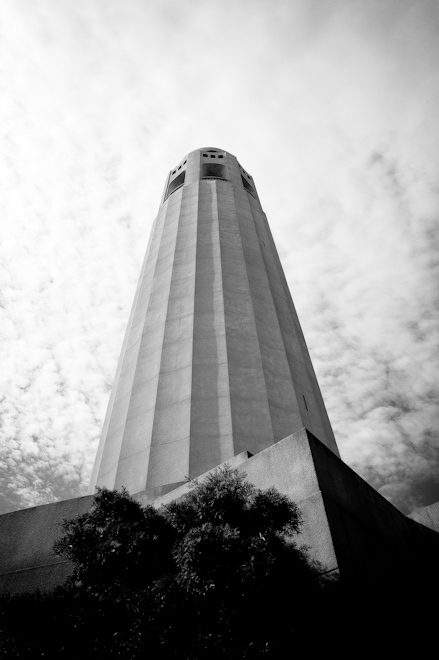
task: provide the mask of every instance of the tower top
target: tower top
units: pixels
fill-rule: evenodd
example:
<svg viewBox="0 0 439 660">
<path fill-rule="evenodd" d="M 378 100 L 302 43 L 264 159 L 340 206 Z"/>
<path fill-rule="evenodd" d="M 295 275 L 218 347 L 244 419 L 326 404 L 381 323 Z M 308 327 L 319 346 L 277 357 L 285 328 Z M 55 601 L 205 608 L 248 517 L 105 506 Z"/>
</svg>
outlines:
<svg viewBox="0 0 439 660">
<path fill-rule="evenodd" d="M 216 152 L 223 152 L 228 153 L 230 152 L 226 152 L 226 150 L 215 147 L 203 147 L 205 148 L 200 148 L 195 151 L 199 151 Z"/>
<path fill-rule="evenodd" d="M 233 154 L 217 147 L 205 147 L 191 151 L 181 159 L 169 173 L 162 196 L 162 204 L 166 202 L 172 193 L 183 187 L 204 180 L 214 179 L 230 182 L 234 187 L 237 183 L 239 188 L 243 187 L 253 196 L 257 198 L 256 188 L 252 177 L 240 164 Z"/>
</svg>

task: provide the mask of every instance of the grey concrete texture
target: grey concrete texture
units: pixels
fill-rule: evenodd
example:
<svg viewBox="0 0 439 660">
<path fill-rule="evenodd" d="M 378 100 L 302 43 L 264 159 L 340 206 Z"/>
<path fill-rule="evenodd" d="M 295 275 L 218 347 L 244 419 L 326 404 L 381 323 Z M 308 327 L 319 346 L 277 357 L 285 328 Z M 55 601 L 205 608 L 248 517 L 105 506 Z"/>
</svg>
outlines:
<svg viewBox="0 0 439 660">
<path fill-rule="evenodd" d="M 96 485 L 118 488 L 125 486 L 132 494 L 147 489 L 169 488 L 190 476 L 195 477 L 245 450 L 255 454 L 305 426 L 338 455 L 337 447 L 276 249 L 253 183 L 232 154 L 209 148 L 196 150 L 183 158 L 169 175 L 149 243 L 123 345 L 90 484 L 91 494 Z M 200 178 L 202 162 L 222 163 L 227 179 Z M 184 171 L 185 183 L 168 195 L 168 185 Z M 244 186 L 241 177 L 245 177 L 251 187 L 250 193 Z"/>
<path fill-rule="evenodd" d="M 38 589 L 44 591 L 63 583 L 72 572 L 72 565 L 54 554 L 52 545 L 62 534 L 61 522 L 65 519 L 71 519 L 89 510 L 93 501 L 93 495 L 82 497 L 30 508 L 1 515 L 0 520 L 0 593 L 32 592 Z"/>
</svg>

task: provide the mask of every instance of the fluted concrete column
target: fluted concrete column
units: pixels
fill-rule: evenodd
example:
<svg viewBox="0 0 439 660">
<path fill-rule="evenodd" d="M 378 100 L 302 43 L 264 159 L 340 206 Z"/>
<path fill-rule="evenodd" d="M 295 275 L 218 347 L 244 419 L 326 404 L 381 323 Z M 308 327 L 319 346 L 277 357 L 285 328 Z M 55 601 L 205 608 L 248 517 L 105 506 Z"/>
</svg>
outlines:
<svg viewBox="0 0 439 660">
<path fill-rule="evenodd" d="M 246 450 L 254 454 L 305 427 L 338 455 L 338 450 L 299 323 L 265 215 L 260 204 L 253 179 L 228 152 L 209 148 L 190 152 L 169 175 L 144 262 L 114 382 L 90 487 L 127 488 L 132 494 L 148 489 L 159 495 Z"/>
</svg>

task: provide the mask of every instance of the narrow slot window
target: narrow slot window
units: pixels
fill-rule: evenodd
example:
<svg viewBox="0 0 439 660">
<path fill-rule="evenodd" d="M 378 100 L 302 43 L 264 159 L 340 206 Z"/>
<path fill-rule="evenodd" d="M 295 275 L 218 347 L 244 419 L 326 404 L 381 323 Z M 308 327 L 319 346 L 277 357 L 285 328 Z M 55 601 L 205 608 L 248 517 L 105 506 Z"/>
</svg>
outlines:
<svg viewBox="0 0 439 660">
<path fill-rule="evenodd" d="M 308 412 L 308 408 L 305 396 L 303 394 L 303 397 L 306 409 Z"/>
</svg>

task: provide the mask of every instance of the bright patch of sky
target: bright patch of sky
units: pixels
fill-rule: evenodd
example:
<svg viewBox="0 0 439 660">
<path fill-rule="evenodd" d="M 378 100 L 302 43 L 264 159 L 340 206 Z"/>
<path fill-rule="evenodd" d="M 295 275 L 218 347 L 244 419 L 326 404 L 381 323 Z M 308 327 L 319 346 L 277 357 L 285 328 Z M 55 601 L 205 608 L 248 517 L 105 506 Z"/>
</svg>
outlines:
<svg viewBox="0 0 439 660">
<path fill-rule="evenodd" d="M 439 6 L 436 0 L 289 0 L 166 1 L 160 0 L 5 0 L 1 6 L 0 63 L 1 190 L 0 319 L 0 492 L 1 512 L 85 494 L 118 356 L 147 240 L 168 172 L 187 152 L 207 144 L 231 151 L 254 178 L 283 263 L 343 459 L 404 512 L 439 499 L 438 412 L 439 314 L 438 310 L 439 176 Z"/>
</svg>

